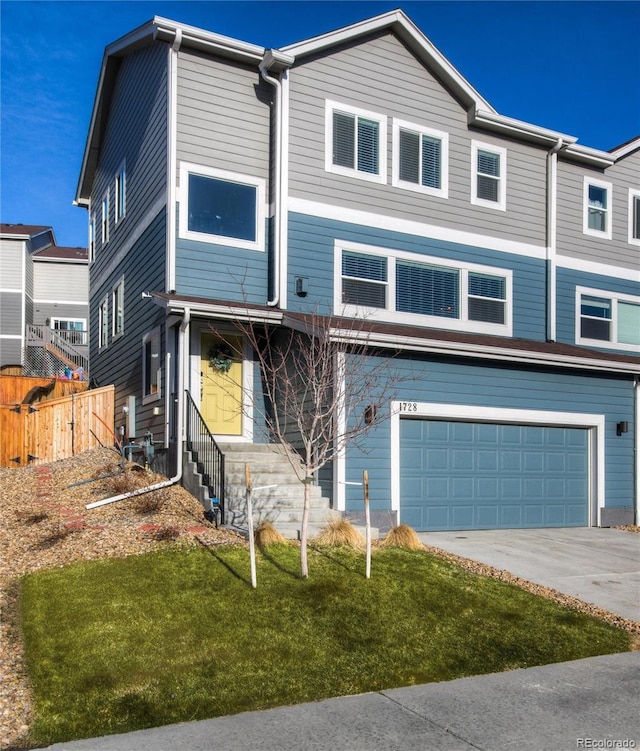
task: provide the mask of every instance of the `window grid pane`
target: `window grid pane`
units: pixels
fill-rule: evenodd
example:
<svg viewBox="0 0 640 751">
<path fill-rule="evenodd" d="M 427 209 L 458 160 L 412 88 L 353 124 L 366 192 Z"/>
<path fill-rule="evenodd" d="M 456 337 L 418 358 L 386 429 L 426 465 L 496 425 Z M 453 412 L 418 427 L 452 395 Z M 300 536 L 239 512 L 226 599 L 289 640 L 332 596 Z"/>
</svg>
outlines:
<svg viewBox="0 0 640 751">
<path fill-rule="evenodd" d="M 333 165 L 350 168 L 354 168 L 355 164 L 355 120 L 354 116 L 338 112 L 333 112 Z"/>
<path fill-rule="evenodd" d="M 439 139 L 423 135 L 422 138 L 422 186 L 441 189 L 441 142 Z"/>
<path fill-rule="evenodd" d="M 344 252 L 342 259 L 342 303 L 384 309 L 387 305 L 387 258 L 366 254 Z"/>
<path fill-rule="evenodd" d="M 632 210 L 632 220 L 633 232 L 632 237 L 635 239 L 640 239 L 640 197 L 635 196 L 633 199 Z"/>
<path fill-rule="evenodd" d="M 459 318 L 459 271 L 407 262 L 396 262 L 396 307 L 398 311 L 417 314 L 450 318 Z"/>
<path fill-rule="evenodd" d="M 617 306 L 618 322 L 618 342 L 623 344 L 640 345 L 640 305 L 626 302 L 619 301 Z"/>
<path fill-rule="evenodd" d="M 399 179 L 411 183 L 418 184 L 420 175 L 420 139 L 417 133 L 401 130 L 399 142 Z"/>
<path fill-rule="evenodd" d="M 257 205 L 257 191 L 255 186 L 194 174 L 189 174 L 189 200 L 188 231 L 255 242 L 257 238 L 256 213 Z"/>
<path fill-rule="evenodd" d="M 611 333 L 611 315 L 612 307 L 611 300 L 587 295 L 583 295 L 581 299 L 581 314 L 580 335 L 584 338 L 602 341 L 610 341 Z"/>
<path fill-rule="evenodd" d="M 379 123 L 375 121 L 362 118 L 358 118 L 358 170 L 366 173 L 375 174 L 379 174 Z"/>
</svg>

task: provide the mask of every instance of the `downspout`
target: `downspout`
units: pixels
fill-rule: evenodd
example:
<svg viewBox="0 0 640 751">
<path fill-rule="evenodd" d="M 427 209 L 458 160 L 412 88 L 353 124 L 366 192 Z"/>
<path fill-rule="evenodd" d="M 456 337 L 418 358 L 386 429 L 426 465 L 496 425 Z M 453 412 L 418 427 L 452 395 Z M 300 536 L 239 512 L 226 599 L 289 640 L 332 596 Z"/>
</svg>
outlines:
<svg viewBox="0 0 640 751">
<path fill-rule="evenodd" d="M 179 331 L 178 353 L 177 416 L 176 434 L 177 448 L 176 474 L 170 479 L 142 488 L 85 505 L 85 509 L 91 509 L 132 497 L 141 495 L 174 485 L 182 479 L 183 465 L 184 409 L 185 372 L 188 366 L 186 360 L 186 353 L 188 349 L 185 343 L 191 316 L 189 307 L 185 307 Z"/>
<path fill-rule="evenodd" d="M 555 341 L 557 337 L 557 313 L 556 309 L 557 297 L 556 272 L 556 243 L 557 201 L 557 155 L 564 143 L 562 138 L 558 138 L 557 142 L 547 154 L 547 184 L 546 239 L 547 243 L 546 254 L 547 307 L 546 326 L 546 341 Z"/>
<path fill-rule="evenodd" d="M 633 523 L 637 525 L 640 524 L 640 377 L 636 376 L 634 380 L 634 402 L 635 410 L 634 421 L 635 425 L 634 444 L 633 450 L 634 456 L 635 494 L 634 505 L 634 518 Z"/>
<path fill-rule="evenodd" d="M 263 79 L 275 88 L 275 121 L 274 126 L 275 132 L 274 159 L 275 163 L 274 176 L 274 229 L 273 233 L 274 245 L 274 297 L 266 302 L 268 306 L 274 307 L 279 304 L 281 292 L 280 275 L 281 249 L 281 211 L 282 161 L 282 146 L 281 142 L 282 124 L 282 85 L 280 79 L 267 73 L 266 62 L 264 59 L 258 66 Z"/>
<path fill-rule="evenodd" d="M 166 261 L 166 271 L 165 292 L 174 293 L 176 289 L 176 222 L 177 142 L 177 76 L 178 62 L 177 58 L 182 40 L 182 31 L 179 27 L 175 33 L 174 41 L 168 52 L 167 125 L 167 149 L 168 153 L 166 199 L 167 204 Z"/>
</svg>

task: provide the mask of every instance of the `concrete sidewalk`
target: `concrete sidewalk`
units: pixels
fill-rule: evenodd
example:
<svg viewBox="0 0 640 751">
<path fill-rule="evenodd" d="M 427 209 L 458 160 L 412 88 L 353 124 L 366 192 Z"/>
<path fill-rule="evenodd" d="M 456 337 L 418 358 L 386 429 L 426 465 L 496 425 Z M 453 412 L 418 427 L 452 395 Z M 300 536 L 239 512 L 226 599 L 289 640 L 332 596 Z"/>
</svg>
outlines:
<svg viewBox="0 0 640 751">
<path fill-rule="evenodd" d="M 419 537 L 423 543 L 509 572 L 524 579 L 562 592 L 634 621 L 640 621 L 640 535 L 614 528 L 581 528 L 459 531 L 419 533 Z"/>
<path fill-rule="evenodd" d="M 457 751 L 566 751 L 583 748 L 640 748 L 640 652 L 596 657 L 578 661 L 334 699 L 265 711 L 150 729 L 132 733 L 58 744 L 48 747 L 52 751 L 249 751 Z"/>
</svg>

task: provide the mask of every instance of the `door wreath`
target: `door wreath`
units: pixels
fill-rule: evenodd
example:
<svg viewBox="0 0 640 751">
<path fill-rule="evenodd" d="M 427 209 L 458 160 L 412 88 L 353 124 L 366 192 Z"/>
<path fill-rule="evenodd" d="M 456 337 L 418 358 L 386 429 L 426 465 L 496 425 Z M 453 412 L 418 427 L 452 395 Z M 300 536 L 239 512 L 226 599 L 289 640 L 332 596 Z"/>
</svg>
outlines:
<svg viewBox="0 0 640 751">
<path fill-rule="evenodd" d="M 233 362 L 233 352 L 230 346 L 226 342 L 221 342 L 211 347 L 208 353 L 209 363 L 212 369 L 222 373 L 227 373 L 230 369 Z"/>
</svg>

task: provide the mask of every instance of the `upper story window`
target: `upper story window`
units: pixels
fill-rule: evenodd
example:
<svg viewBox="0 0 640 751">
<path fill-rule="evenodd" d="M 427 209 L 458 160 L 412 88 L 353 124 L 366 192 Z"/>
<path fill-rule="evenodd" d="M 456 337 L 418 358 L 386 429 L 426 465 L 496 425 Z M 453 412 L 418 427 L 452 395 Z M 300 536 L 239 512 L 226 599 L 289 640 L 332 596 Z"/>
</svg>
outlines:
<svg viewBox="0 0 640 751">
<path fill-rule="evenodd" d="M 117 223 L 125 216 L 126 208 L 126 176 L 125 165 L 123 164 L 118 171 L 115 178 L 115 222 Z"/>
<path fill-rule="evenodd" d="M 576 291 L 577 300 L 576 342 L 580 344 L 603 347 L 609 344 L 612 348 L 636 351 L 640 351 L 640 298 L 631 296 L 578 287 Z"/>
<path fill-rule="evenodd" d="M 628 242 L 633 244 L 640 245 L 640 190 L 629 189 L 629 208 L 628 225 L 629 229 L 628 236 Z"/>
<path fill-rule="evenodd" d="M 448 198 L 448 134 L 441 131 L 429 129 L 399 120 L 393 120 L 393 185 L 399 187 L 445 198 Z"/>
<path fill-rule="evenodd" d="M 471 204 L 502 210 L 506 210 L 506 164 L 507 154 L 506 149 L 497 146 L 473 141 L 472 145 L 471 184 Z"/>
<path fill-rule="evenodd" d="M 336 268 L 340 271 L 336 282 L 336 309 L 347 315 L 366 315 L 378 320 L 394 320 L 401 322 L 477 332 L 511 335 L 511 288 L 512 276 L 510 271 L 469 264 L 464 266 L 444 259 L 416 256 L 408 253 L 343 243 L 336 251 Z"/>
<path fill-rule="evenodd" d="M 584 184 L 583 233 L 608 239 L 612 237 L 610 204 L 612 189 L 611 183 L 584 177 Z"/>
<path fill-rule="evenodd" d="M 156 400 L 160 398 L 160 329 L 156 328 L 151 332 L 145 335 L 143 339 L 143 402 L 147 402 Z"/>
<path fill-rule="evenodd" d="M 102 200 L 101 207 L 101 235 L 102 243 L 105 244 L 109 241 L 109 192 L 107 191 Z"/>
<path fill-rule="evenodd" d="M 113 289 L 112 294 L 113 321 L 112 330 L 112 334 L 114 338 L 123 334 L 124 332 L 124 278 L 121 278 Z"/>
<path fill-rule="evenodd" d="M 264 250 L 265 234 L 265 180 L 220 170 L 182 163 L 180 171 L 180 207 L 179 211 L 180 237 L 199 241 L 255 250 Z"/>
<path fill-rule="evenodd" d="M 98 344 L 99 348 L 106 347 L 108 343 L 108 299 L 105 297 L 100 304 L 99 309 L 98 334 Z"/>
<path fill-rule="evenodd" d="M 381 183 L 386 183 L 386 117 L 382 115 L 327 100 L 325 115 L 325 130 L 326 134 L 325 153 L 325 167 L 327 171 Z"/>
</svg>

